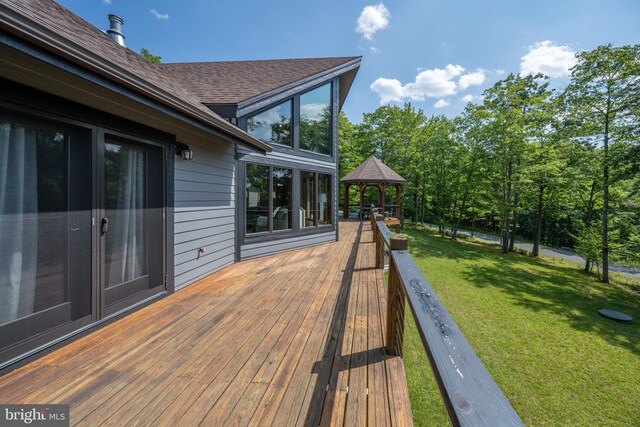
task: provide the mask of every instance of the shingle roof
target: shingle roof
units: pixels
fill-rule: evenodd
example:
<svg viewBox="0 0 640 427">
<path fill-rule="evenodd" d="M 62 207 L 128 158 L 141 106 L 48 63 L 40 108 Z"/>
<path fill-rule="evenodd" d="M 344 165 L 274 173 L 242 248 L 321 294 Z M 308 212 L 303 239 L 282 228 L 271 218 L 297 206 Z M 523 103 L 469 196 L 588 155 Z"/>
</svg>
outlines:
<svg viewBox="0 0 640 427">
<path fill-rule="evenodd" d="M 354 61 L 359 61 L 361 57 L 335 57 L 331 58 L 316 58 L 215 62 L 183 63 L 169 63 L 160 65 L 170 76 L 195 95 L 202 103 L 212 105 L 237 104 L 307 78 L 313 76 Z"/>
<path fill-rule="evenodd" d="M 360 183 L 375 182 L 398 183 L 403 183 L 407 181 L 373 155 L 340 180 L 343 183 Z"/>
<path fill-rule="evenodd" d="M 233 135 L 250 144 L 269 150 L 267 146 L 217 115 L 201 103 L 199 99 L 166 74 L 162 68 L 149 62 L 134 52 L 117 44 L 105 33 L 52 0 L 3 0 L 0 6 L 0 27 L 27 39 L 32 42 L 124 85 L 228 134 Z M 25 25 L 24 18 L 29 21 Z"/>
</svg>

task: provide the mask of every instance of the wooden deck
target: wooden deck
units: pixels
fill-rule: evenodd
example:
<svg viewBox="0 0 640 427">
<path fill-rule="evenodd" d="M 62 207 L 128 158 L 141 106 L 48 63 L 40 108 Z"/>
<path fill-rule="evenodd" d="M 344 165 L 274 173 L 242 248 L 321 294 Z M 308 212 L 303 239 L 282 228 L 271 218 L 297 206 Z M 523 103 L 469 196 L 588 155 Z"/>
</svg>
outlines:
<svg viewBox="0 0 640 427">
<path fill-rule="evenodd" d="M 69 403 L 72 425 L 168 425 L 172 426 L 263 425 L 412 425 L 412 418 L 401 358 L 384 356 L 383 331 L 386 296 L 381 271 L 374 269 L 374 248 L 369 222 L 340 222 L 340 241 L 235 264 L 185 289 L 0 378 L 0 403 Z"/>
</svg>

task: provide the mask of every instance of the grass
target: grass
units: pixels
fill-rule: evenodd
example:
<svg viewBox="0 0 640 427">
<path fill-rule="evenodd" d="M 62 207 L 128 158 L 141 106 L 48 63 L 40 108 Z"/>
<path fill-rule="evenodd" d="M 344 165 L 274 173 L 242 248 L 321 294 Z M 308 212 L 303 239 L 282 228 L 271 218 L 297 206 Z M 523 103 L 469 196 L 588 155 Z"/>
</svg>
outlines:
<svg viewBox="0 0 640 427">
<path fill-rule="evenodd" d="M 416 261 L 453 318 L 526 425 L 585 425 L 640 426 L 640 295 L 632 289 L 639 283 L 620 282 L 607 285 L 597 282 L 594 275 L 582 272 L 579 266 L 566 261 L 549 258 L 537 259 L 517 254 L 502 255 L 497 247 L 472 241 L 452 241 L 429 233 L 423 229 L 403 230 L 410 238 L 409 248 Z M 446 415 L 432 379 L 428 375 L 428 363 L 414 324 L 409 320 L 406 325 L 404 359 L 415 425 L 447 425 Z M 630 323 L 620 323 L 601 317 L 598 313 L 599 308 L 609 308 L 630 314 L 635 320 Z"/>
</svg>

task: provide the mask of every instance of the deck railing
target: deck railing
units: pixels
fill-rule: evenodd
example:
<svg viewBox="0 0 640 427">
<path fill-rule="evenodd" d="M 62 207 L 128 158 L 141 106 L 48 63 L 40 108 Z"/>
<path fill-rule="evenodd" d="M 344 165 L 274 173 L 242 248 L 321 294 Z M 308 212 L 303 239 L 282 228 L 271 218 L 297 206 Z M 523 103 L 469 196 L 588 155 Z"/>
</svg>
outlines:
<svg viewBox="0 0 640 427">
<path fill-rule="evenodd" d="M 389 262 L 387 306 L 386 340 L 385 345 L 387 354 L 401 356 L 403 343 L 405 306 L 406 299 L 414 319 L 450 420 L 454 426 L 521 426 L 523 423 L 451 317 L 407 250 L 408 244 L 406 237 L 391 233 L 385 222 L 385 218 L 374 210 L 371 218 L 371 222 L 376 248 L 376 267 L 384 268 L 386 248 Z"/>
</svg>

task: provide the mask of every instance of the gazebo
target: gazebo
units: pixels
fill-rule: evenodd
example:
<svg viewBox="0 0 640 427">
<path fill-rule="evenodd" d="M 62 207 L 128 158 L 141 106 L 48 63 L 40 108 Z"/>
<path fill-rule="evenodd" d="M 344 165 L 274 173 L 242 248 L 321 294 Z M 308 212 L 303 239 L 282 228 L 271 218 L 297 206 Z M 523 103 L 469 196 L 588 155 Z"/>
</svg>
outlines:
<svg viewBox="0 0 640 427">
<path fill-rule="evenodd" d="M 359 218 L 363 220 L 365 216 L 364 195 L 366 188 L 371 187 L 376 187 L 379 191 L 379 205 L 383 214 L 385 211 L 385 191 L 388 186 L 395 186 L 395 215 L 400 220 L 401 207 L 400 200 L 401 186 L 407 181 L 373 155 L 370 157 L 340 180 L 345 186 L 344 207 L 343 217 L 348 219 L 349 195 L 349 188 L 352 186 L 357 186 L 360 193 L 360 201 Z"/>
</svg>

